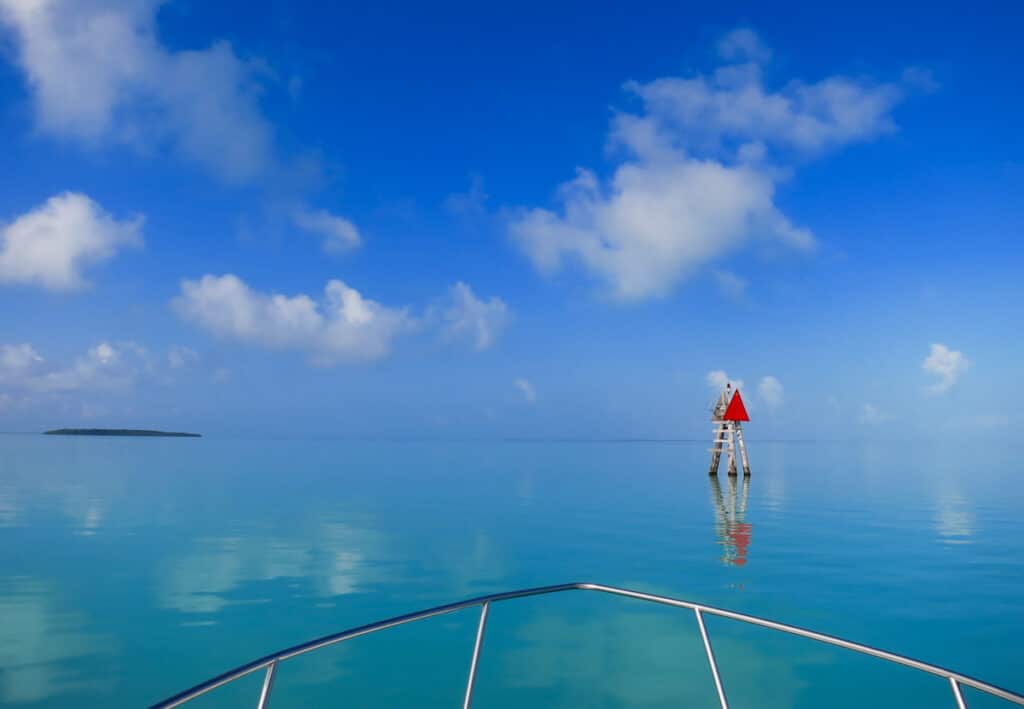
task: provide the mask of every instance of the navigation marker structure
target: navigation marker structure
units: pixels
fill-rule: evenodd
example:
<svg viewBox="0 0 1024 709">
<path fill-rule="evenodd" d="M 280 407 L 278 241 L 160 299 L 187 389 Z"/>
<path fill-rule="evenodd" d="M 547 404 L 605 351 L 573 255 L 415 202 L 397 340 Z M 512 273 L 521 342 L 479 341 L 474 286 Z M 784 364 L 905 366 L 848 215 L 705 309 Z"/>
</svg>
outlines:
<svg viewBox="0 0 1024 709">
<path fill-rule="evenodd" d="M 724 444 L 727 444 L 728 462 L 728 475 L 737 476 L 736 449 L 738 445 L 744 476 L 749 476 L 751 472 L 744 442 L 741 422 L 750 420 L 738 389 L 733 390 L 730 383 L 723 389 L 713 410 L 711 420 L 717 424 L 714 434 L 712 453 L 709 475 L 717 476 Z"/>
</svg>

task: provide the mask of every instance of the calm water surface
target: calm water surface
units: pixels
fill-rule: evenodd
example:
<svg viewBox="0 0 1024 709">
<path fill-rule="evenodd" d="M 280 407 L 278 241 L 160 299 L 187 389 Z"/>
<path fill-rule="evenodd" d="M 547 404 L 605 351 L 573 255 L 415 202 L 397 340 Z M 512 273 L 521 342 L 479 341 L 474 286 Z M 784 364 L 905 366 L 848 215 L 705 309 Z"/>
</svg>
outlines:
<svg viewBox="0 0 1024 709">
<path fill-rule="evenodd" d="M 463 597 L 523 586 L 589 580 L 699 600 L 822 630 L 924 659 L 1024 692 L 1024 479 L 1024 451 L 936 445 L 749 443 L 754 475 L 748 486 L 706 476 L 707 443 L 457 443 L 60 438 L 0 435 L 0 705 L 21 707 L 142 706 L 269 651 L 343 628 Z M 715 707 L 715 698 L 692 613 L 578 592 L 494 606 L 480 668 L 476 707 Z M 273 707 L 459 707 L 478 615 L 471 610 L 343 644 L 282 665 Z M 943 681 L 835 649 L 718 619 L 708 620 L 732 706 L 954 706 Z M 254 706 L 260 679 L 254 677 L 202 699 L 196 707 Z M 971 707 L 1000 705 L 968 692 Z"/>
</svg>

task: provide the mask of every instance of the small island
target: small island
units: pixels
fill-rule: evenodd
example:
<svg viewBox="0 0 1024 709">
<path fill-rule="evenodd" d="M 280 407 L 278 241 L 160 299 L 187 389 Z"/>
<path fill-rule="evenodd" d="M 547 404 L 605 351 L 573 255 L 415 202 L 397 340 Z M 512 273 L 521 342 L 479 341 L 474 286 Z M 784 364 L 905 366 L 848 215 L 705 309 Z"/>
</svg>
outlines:
<svg viewBox="0 0 1024 709">
<path fill-rule="evenodd" d="M 155 430 L 125 429 L 81 428 L 64 428 L 46 431 L 44 435 L 100 436 L 152 437 L 201 437 L 202 434 L 182 432 L 168 432 Z"/>
</svg>

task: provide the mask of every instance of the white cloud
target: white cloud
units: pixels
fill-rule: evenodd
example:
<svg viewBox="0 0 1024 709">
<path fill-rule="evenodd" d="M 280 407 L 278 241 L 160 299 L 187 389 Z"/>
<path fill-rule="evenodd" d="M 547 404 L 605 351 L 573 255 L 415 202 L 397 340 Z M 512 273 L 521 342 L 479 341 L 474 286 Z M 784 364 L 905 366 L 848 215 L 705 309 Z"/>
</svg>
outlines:
<svg viewBox="0 0 1024 709">
<path fill-rule="evenodd" d="M 71 291 L 87 286 L 83 271 L 88 267 L 111 259 L 120 248 L 141 246 L 142 240 L 140 235 L 143 219 L 139 217 L 127 220 L 117 220 L 102 209 L 99 205 L 83 194 L 67 192 L 50 198 L 47 202 L 20 216 L 8 225 L 0 227 L 0 284 L 33 284 L 53 290 Z"/>
<path fill-rule="evenodd" d="M 762 378 L 758 385 L 758 391 L 761 398 L 770 410 L 774 410 L 778 408 L 782 405 L 784 398 L 784 388 L 780 381 L 776 378 L 770 375 Z"/>
<path fill-rule="evenodd" d="M 32 92 L 38 127 L 47 133 L 93 145 L 103 142 L 123 143 L 150 153 L 165 146 L 230 181 L 245 181 L 261 175 L 272 162 L 272 130 L 258 109 L 260 65 L 239 60 L 228 42 L 219 41 L 204 49 L 171 51 L 160 44 L 156 22 L 160 0 L 0 0 L 0 21 L 13 31 L 18 60 Z"/>
<path fill-rule="evenodd" d="M 77 355 L 45 357 L 30 343 L 0 344 L 0 403 L 26 410 L 81 419 L 101 419 L 124 413 L 139 414 L 132 411 L 135 393 L 143 386 L 166 386 L 180 379 L 180 374 L 199 361 L 198 354 L 186 347 L 173 347 L 166 354 L 155 355 L 136 342 L 104 340 Z M 173 370 L 179 375 L 173 378 L 169 375 Z"/>
<path fill-rule="evenodd" d="M 720 291 L 724 296 L 733 300 L 741 300 L 745 294 L 748 283 L 746 280 L 732 272 L 724 270 L 715 270 L 714 275 L 717 285 Z"/>
<path fill-rule="evenodd" d="M 730 378 L 724 370 L 713 370 L 708 372 L 705 378 L 708 385 L 717 392 L 727 386 L 725 385 L 731 385 L 733 389 L 739 389 L 743 388 L 744 384 L 743 380 L 735 380 Z"/>
<path fill-rule="evenodd" d="M 66 392 L 86 389 L 101 390 L 121 389 L 130 386 L 144 369 L 149 367 L 146 350 L 133 342 L 113 343 L 101 342 L 76 359 L 70 367 L 51 370 L 37 377 L 32 384 L 32 388 L 39 391 Z"/>
<path fill-rule="evenodd" d="M 190 348 L 182 346 L 174 346 L 168 351 L 167 358 L 168 366 L 172 369 L 182 369 L 196 364 L 200 358 L 198 353 L 194 350 Z"/>
<path fill-rule="evenodd" d="M 124 342 L 112 343 L 104 341 L 91 348 L 68 365 L 64 366 L 48 362 L 29 344 L 11 345 L 0 345 L 0 383 L 10 388 L 30 393 L 60 393 L 82 391 L 95 391 L 124 389 L 131 386 L 139 376 L 152 370 L 152 364 L 146 350 L 134 342 Z"/>
<path fill-rule="evenodd" d="M 506 326 L 509 318 L 509 310 L 507 304 L 497 296 L 485 301 L 477 298 L 470 286 L 460 281 L 451 288 L 443 304 L 434 309 L 440 319 L 445 335 L 451 339 L 469 341 L 478 352 L 492 347 Z"/>
<path fill-rule="evenodd" d="M 539 270 L 550 273 L 560 269 L 564 260 L 574 259 L 604 284 L 613 297 L 626 302 L 665 295 L 695 271 L 726 256 L 756 238 L 806 250 L 815 244 L 811 231 L 796 226 L 774 206 L 775 187 L 792 171 L 782 167 L 783 160 L 809 156 L 855 141 L 867 140 L 895 128 L 889 113 L 903 93 L 899 86 L 834 76 L 809 84 L 793 80 L 775 91 L 766 87 L 757 63 L 735 63 L 719 67 L 709 75 L 661 78 L 648 83 L 628 82 L 625 88 L 643 102 L 640 113 L 618 113 L 613 122 L 610 143 L 624 155 L 607 182 L 585 168 L 558 189 L 559 209 L 532 208 L 513 213 L 509 231 Z M 767 57 L 755 34 L 744 30 L 728 35 L 719 48 L 726 58 Z"/>
<path fill-rule="evenodd" d="M 345 361 L 372 360 L 388 355 L 395 338 L 411 329 L 414 323 L 405 309 L 390 308 L 368 299 L 339 280 L 330 280 L 325 287 L 323 296 L 317 300 L 305 294 L 290 296 L 255 291 L 235 275 L 227 274 L 222 276 L 206 275 L 199 280 L 182 282 L 180 295 L 173 300 L 173 306 L 179 315 L 218 336 L 278 349 L 292 349 L 306 352 L 315 364 L 330 365 Z"/>
<path fill-rule="evenodd" d="M 901 77 L 904 84 L 908 87 L 916 88 L 926 93 L 932 93 L 940 89 L 940 85 L 930 70 L 926 68 L 917 66 L 910 66 L 904 70 Z"/>
<path fill-rule="evenodd" d="M 704 153 L 729 158 L 739 157 L 739 148 L 759 144 L 766 150 L 794 150 L 811 154 L 850 143 L 868 140 L 896 129 L 889 112 L 904 97 L 901 85 L 890 83 L 877 84 L 844 76 L 832 76 L 810 84 L 794 79 L 775 92 L 764 85 L 761 67 L 754 63 L 723 65 L 707 76 L 661 78 L 648 83 L 628 82 L 625 87 L 642 100 L 646 112 L 641 116 L 622 114 L 617 122 L 615 137 L 641 154 L 649 154 L 651 148 L 678 147 L 693 153 Z"/>
<path fill-rule="evenodd" d="M 761 63 L 769 61 L 772 55 L 771 50 L 764 45 L 757 33 L 750 29 L 741 27 L 730 31 L 718 41 L 717 46 L 719 56 L 726 61 L 738 61 L 749 60 Z"/>
<path fill-rule="evenodd" d="M 891 416 L 874 405 L 870 403 L 865 403 L 862 408 L 859 420 L 860 424 L 875 425 L 891 420 Z"/>
<path fill-rule="evenodd" d="M 361 242 L 361 236 L 356 226 L 349 220 L 331 213 L 325 210 L 311 210 L 304 208 L 299 208 L 293 212 L 292 219 L 299 228 L 323 237 L 323 249 L 329 253 L 341 253 L 358 247 Z"/>
<path fill-rule="evenodd" d="M 773 206 L 774 180 L 767 173 L 745 166 L 730 167 L 713 161 L 697 160 L 681 157 L 655 162 L 627 162 L 617 169 L 608 188 L 602 187 L 594 173 L 581 169 L 574 180 L 560 187 L 561 214 L 540 208 L 520 212 L 511 223 L 511 232 L 540 271 L 557 272 L 566 256 L 578 259 L 588 270 L 607 284 L 613 297 L 625 301 L 666 295 L 673 286 L 699 268 L 736 249 L 755 233 L 800 248 L 809 248 L 814 242 L 809 232 L 795 227 Z"/>
<path fill-rule="evenodd" d="M 939 379 L 926 390 L 930 393 L 939 394 L 947 392 L 970 366 L 970 362 L 960 351 L 950 350 L 946 345 L 937 343 L 931 345 L 930 353 L 922 363 L 922 369 Z"/>
<path fill-rule="evenodd" d="M 448 340 L 468 342 L 477 352 L 493 347 L 509 319 L 509 307 L 499 298 L 479 299 L 467 284 L 458 282 L 420 318 L 413 317 L 407 308 L 389 307 L 365 298 L 357 291 L 338 280 L 330 280 L 319 300 L 305 294 L 289 295 L 257 292 L 232 273 L 218 276 L 208 274 L 200 279 L 183 281 L 180 295 L 173 299 L 172 306 L 181 317 L 218 336 L 275 349 L 288 349 L 306 352 L 313 363 L 326 366 L 346 362 L 377 359 L 388 355 L 395 339 L 416 330 L 438 328 Z"/>
<path fill-rule="evenodd" d="M 486 213 L 486 205 L 489 195 L 485 192 L 482 176 L 472 174 L 470 187 L 467 192 L 450 194 L 446 199 L 444 205 L 447 211 L 458 216 L 479 216 Z"/>
<path fill-rule="evenodd" d="M 527 402 L 532 403 L 536 402 L 537 398 L 537 393 L 532 383 L 528 380 L 524 378 L 516 378 L 513 383 Z"/>
<path fill-rule="evenodd" d="M 0 381 L 17 377 L 26 377 L 37 366 L 43 362 L 42 358 L 29 343 L 23 343 L 16 345 L 0 345 Z"/>
</svg>

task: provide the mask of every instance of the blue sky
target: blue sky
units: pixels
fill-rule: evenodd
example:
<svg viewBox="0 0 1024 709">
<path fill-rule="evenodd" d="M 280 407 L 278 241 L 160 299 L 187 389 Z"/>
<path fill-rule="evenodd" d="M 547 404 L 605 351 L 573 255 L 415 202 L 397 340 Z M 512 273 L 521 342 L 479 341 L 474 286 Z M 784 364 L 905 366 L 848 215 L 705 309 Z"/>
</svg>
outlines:
<svg viewBox="0 0 1024 709">
<path fill-rule="evenodd" d="M 72 425 L 162 427 L 219 434 L 456 437 L 704 437 L 708 403 L 724 379 L 740 380 L 751 410 L 750 437 L 1000 436 L 1018 422 L 1020 331 L 1024 165 L 1018 5 L 907 6 L 790 4 L 674 5 L 517 4 L 514 8 L 383 3 L 356 9 L 310 2 L 223 3 L 132 1 L 0 0 L 0 171 L 0 430 L 27 430 Z"/>
</svg>

